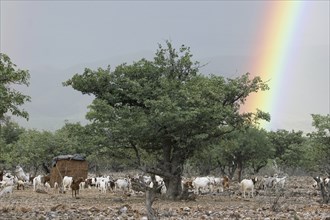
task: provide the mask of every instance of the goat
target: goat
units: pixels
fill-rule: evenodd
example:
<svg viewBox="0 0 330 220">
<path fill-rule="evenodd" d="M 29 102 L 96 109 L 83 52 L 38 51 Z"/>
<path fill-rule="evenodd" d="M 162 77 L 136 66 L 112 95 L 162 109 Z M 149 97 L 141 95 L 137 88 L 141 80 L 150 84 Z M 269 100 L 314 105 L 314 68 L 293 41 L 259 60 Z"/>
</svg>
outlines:
<svg viewBox="0 0 330 220">
<path fill-rule="evenodd" d="M 229 177 L 228 176 L 224 176 L 222 179 L 223 190 L 224 189 L 229 189 Z"/>
<path fill-rule="evenodd" d="M 248 191 L 248 196 L 250 191 L 251 198 L 252 197 L 253 197 L 254 190 L 254 186 L 257 181 L 257 177 L 250 179 L 243 179 L 239 184 L 241 188 L 242 194 L 243 192 L 243 197 L 246 198 L 246 196 L 245 192 Z"/>
<path fill-rule="evenodd" d="M 25 182 L 21 180 L 18 180 L 17 183 L 17 190 L 20 190 L 18 189 L 23 188 L 24 191 L 25 187 Z"/>
<path fill-rule="evenodd" d="M 269 188 L 273 188 L 275 186 L 276 178 L 277 177 L 268 177 L 266 176 L 262 178 L 260 182 L 259 189 L 267 190 Z"/>
<path fill-rule="evenodd" d="M 43 184 L 47 183 L 45 182 L 50 182 L 50 174 L 47 175 L 42 177 L 41 182 Z"/>
<path fill-rule="evenodd" d="M 26 182 L 29 182 L 29 175 L 26 175 L 21 166 L 18 165 L 17 167 L 16 165 L 15 174 L 17 176 L 18 180 L 22 180 Z"/>
<path fill-rule="evenodd" d="M 82 182 L 79 184 L 79 189 L 81 190 L 86 188 L 86 180 Z"/>
<path fill-rule="evenodd" d="M 213 183 L 212 183 L 210 178 L 208 177 L 196 177 L 193 181 L 192 183 L 194 187 L 195 191 L 195 194 L 199 194 L 201 189 L 205 191 L 207 187 L 209 190 L 209 192 L 211 192 L 213 187 Z"/>
<path fill-rule="evenodd" d="M 42 175 L 39 175 L 33 179 L 33 191 L 37 191 L 35 190 L 42 185 Z"/>
<path fill-rule="evenodd" d="M 74 197 L 76 198 L 78 197 L 76 197 L 77 195 L 78 194 L 79 194 L 80 183 L 84 181 L 84 178 L 82 177 L 78 177 L 77 179 L 73 179 L 71 184 L 72 194 L 72 198 L 74 193 Z"/>
<path fill-rule="evenodd" d="M 116 189 L 120 189 L 124 191 L 129 191 L 130 187 L 130 180 L 127 178 L 123 178 L 125 179 L 118 179 L 115 181 Z"/>
<path fill-rule="evenodd" d="M 102 193 L 106 193 L 107 187 L 107 183 L 105 179 L 101 179 L 99 183 L 99 188 L 101 192 Z"/>
<path fill-rule="evenodd" d="M 54 192 L 56 193 L 60 192 L 59 191 L 58 183 L 56 182 L 54 182 Z"/>
<path fill-rule="evenodd" d="M 115 186 L 115 182 L 112 180 L 111 179 L 108 183 L 108 187 L 110 191 L 111 190 L 113 193 Z"/>
<path fill-rule="evenodd" d="M 10 186 L 14 185 L 17 181 L 16 178 L 9 173 L 5 173 L 7 174 L 3 175 L 3 179 L 0 183 L 1 183 L 1 186 Z"/>
<path fill-rule="evenodd" d="M 13 185 L 5 187 L 1 192 L 0 190 L 0 197 L 2 197 L 8 194 L 10 197 L 12 195 L 14 186 Z"/>
<path fill-rule="evenodd" d="M 69 189 L 70 188 L 73 181 L 73 177 L 65 176 L 64 177 L 62 183 L 63 191 L 64 193 L 67 188 Z"/>
<path fill-rule="evenodd" d="M 155 182 L 152 181 L 152 177 L 150 176 L 143 176 L 143 178 L 145 182 L 146 185 L 150 188 L 154 188 L 154 185 L 155 183 L 158 190 L 158 193 L 165 194 L 166 194 L 167 188 L 166 189 L 165 183 L 163 179 L 163 178 L 158 175 L 155 175 Z"/>
<path fill-rule="evenodd" d="M 318 176 L 312 178 L 316 181 L 318 186 L 319 186 L 321 193 L 322 199 L 325 204 L 330 202 L 330 177 L 323 178 Z"/>
<path fill-rule="evenodd" d="M 274 186 L 277 187 L 277 186 L 283 189 L 284 187 L 285 181 L 287 177 L 288 176 L 285 176 L 281 178 L 277 177 L 275 177 Z"/>
<path fill-rule="evenodd" d="M 315 189 L 318 187 L 318 183 L 314 178 L 313 181 L 312 187 Z"/>
<path fill-rule="evenodd" d="M 51 187 L 49 183 L 50 182 L 47 182 L 43 185 L 45 185 L 47 191 L 49 191 L 49 190 Z"/>
</svg>

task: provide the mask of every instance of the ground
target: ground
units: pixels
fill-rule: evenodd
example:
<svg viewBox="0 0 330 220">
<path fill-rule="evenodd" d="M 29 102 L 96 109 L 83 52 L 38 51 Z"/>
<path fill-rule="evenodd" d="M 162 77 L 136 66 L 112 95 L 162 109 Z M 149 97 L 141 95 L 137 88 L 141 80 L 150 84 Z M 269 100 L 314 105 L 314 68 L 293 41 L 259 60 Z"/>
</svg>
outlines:
<svg viewBox="0 0 330 220">
<path fill-rule="evenodd" d="M 209 194 L 198 196 L 195 201 L 171 201 L 158 198 L 154 202 L 153 207 L 157 214 L 158 219 L 330 219 L 330 204 L 321 204 L 319 192 L 312 188 L 312 177 L 289 177 L 283 194 L 273 192 L 267 193 L 260 189 L 254 198 L 248 198 L 244 199 L 238 192 L 237 183 L 232 183 L 230 189 L 222 193 Z M 64 194 L 55 193 L 52 188 L 47 194 L 34 192 L 30 186 L 24 190 L 14 190 L 13 194 L 9 197 L 4 197 L 0 198 L 0 219 L 78 219 L 146 219 L 145 198 L 143 194 L 133 195 L 126 195 L 121 192 L 102 194 L 95 189 L 89 189 L 81 190 L 78 198 L 72 198 L 71 190 Z"/>
</svg>

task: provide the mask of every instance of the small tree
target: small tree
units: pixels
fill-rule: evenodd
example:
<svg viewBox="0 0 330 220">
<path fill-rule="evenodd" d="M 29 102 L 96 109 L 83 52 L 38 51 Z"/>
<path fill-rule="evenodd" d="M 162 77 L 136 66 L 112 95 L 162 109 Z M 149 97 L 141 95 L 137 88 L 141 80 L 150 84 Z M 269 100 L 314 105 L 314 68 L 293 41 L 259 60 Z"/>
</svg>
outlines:
<svg viewBox="0 0 330 220">
<path fill-rule="evenodd" d="M 267 160 L 273 156 L 274 152 L 272 146 L 267 137 L 267 132 L 263 130 L 259 130 L 252 127 L 247 129 L 233 132 L 226 137 L 226 141 L 221 142 L 221 146 L 219 149 L 219 153 L 226 162 L 227 160 L 227 164 L 234 164 L 237 169 L 238 173 L 238 181 L 241 181 L 242 172 L 244 168 L 252 168 L 255 173 L 259 171 L 263 167 L 267 165 Z"/>
</svg>

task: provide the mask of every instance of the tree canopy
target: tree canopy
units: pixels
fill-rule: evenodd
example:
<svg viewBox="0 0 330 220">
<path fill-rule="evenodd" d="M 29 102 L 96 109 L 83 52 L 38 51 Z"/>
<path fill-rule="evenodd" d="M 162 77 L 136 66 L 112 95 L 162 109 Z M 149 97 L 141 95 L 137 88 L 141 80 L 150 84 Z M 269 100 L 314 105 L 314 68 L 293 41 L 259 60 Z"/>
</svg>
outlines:
<svg viewBox="0 0 330 220">
<path fill-rule="evenodd" d="M 104 135 L 110 137 L 108 147 L 113 148 L 124 147 L 135 152 L 137 165 L 145 168 L 145 171 L 163 176 L 168 189 L 167 193 L 172 197 L 177 196 L 180 191 L 181 176 L 184 162 L 193 155 L 195 150 L 219 141 L 223 135 L 240 128 L 249 126 L 259 118 L 269 120 L 269 115 L 262 112 L 252 113 L 240 113 L 239 109 L 250 93 L 268 89 L 267 84 L 262 81 L 260 77 L 250 78 L 248 73 L 234 79 L 226 79 L 221 76 L 209 75 L 202 75 L 199 71 L 199 62 L 192 62 L 192 55 L 189 47 L 182 45 L 177 52 L 167 40 L 165 48 L 160 44 L 153 61 L 143 59 L 130 65 L 124 64 L 117 66 L 113 72 L 109 67 L 105 69 L 100 68 L 95 71 L 86 68 L 82 75 L 76 74 L 63 85 L 70 86 L 84 94 L 93 94 L 95 98 L 87 115 L 88 119 L 99 128 L 103 129 Z M 154 159 L 148 164 L 140 157 L 145 152 Z"/>
</svg>

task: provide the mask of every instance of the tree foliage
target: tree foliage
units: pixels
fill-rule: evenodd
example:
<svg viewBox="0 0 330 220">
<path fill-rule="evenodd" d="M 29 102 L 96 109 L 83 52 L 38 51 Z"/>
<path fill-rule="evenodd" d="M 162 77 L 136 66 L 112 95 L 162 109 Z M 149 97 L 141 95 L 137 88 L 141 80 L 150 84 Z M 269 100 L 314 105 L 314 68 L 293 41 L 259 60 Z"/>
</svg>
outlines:
<svg viewBox="0 0 330 220">
<path fill-rule="evenodd" d="M 20 109 L 19 106 L 20 106 L 29 101 L 30 101 L 30 97 L 21 93 L 13 88 L 13 85 L 24 85 L 28 86 L 30 77 L 28 70 L 23 70 L 17 69 L 15 64 L 11 62 L 10 58 L 6 54 L 0 53 L 0 120 L 2 120 L 5 114 L 9 112 L 13 115 L 21 117 L 28 118 L 28 113 L 24 110 Z"/>
<path fill-rule="evenodd" d="M 326 115 L 312 114 L 313 123 L 311 124 L 315 127 L 315 131 L 307 135 L 311 138 L 309 143 L 309 147 L 308 156 L 314 162 L 313 166 L 309 166 L 309 167 L 311 170 L 325 173 L 330 174 L 330 114 Z M 315 169 L 311 169 L 312 168 L 317 168 Z"/>
<path fill-rule="evenodd" d="M 256 173 L 262 168 L 267 165 L 267 160 L 273 156 L 274 150 L 271 144 L 266 135 L 266 131 L 257 129 L 252 127 L 245 130 L 236 131 L 225 137 L 227 139 L 220 144 L 224 145 L 220 149 L 220 154 L 225 161 L 228 162 L 224 164 L 233 164 L 238 170 L 238 179 L 240 182 L 241 178 L 243 169 L 246 168 L 251 167 L 254 173 Z M 229 174 L 233 176 L 233 173 Z"/>
<path fill-rule="evenodd" d="M 24 133 L 25 129 L 19 126 L 17 122 L 12 121 L 10 117 L 4 117 L 3 122 L 2 129 L 0 134 L 0 138 L 1 138 L 4 140 L 5 144 L 11 144 L 19 140 L 20 135 L 23 133 Z"/>
<path fill-rule="evenodd" d="M 268 136 L 273 145 L 275 149 L 275 156 L 279 161 L 281 163 L 285 165 L 287 163 L 291 163 L 290 158 L 284 155 L 288 153 L 287 151 L 288 151 L 291 145 L 296 145 L 301 146 L 302 143 L 304 143 L 305 139 L 303 136 L 303 132 L 301 131 L 289 131 L 281 129 L 282 130 L 272 131 L 268 132 Z M 292 147 L 295 148 L 297 147 Z"/>
</svg>

